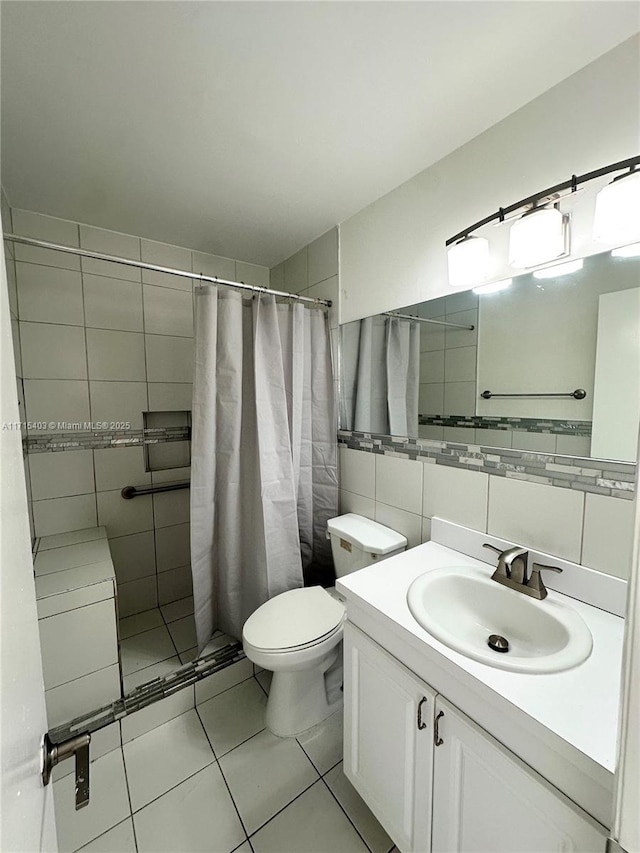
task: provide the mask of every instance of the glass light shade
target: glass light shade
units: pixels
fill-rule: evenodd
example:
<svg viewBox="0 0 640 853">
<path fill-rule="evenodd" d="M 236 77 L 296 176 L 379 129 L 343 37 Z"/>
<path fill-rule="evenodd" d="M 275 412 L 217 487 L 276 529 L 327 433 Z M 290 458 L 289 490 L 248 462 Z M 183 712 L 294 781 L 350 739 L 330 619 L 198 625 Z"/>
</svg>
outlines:
<svg viewBox="0 0 640 853">
<path fill-rule="evenodd" d="M 565 255 L 567 251 L 567 219 L 558 209 L 552 207 L 537 209 L 525 215 L 510 227 L 509 261 L 510 265 L 516 268 L 530 268 Z"/>
<path fill-rule="evenodd" d="M 596 201 L 593 234 L 595 240 L 611 243 L 627 243 L 640 240 L 640 171 L 636 171 L 614 181 L 606 186 L 597 194 Z"/>
<path fill-rule="evenodd" d="M 537 270 L 533 272 L 533 277 L 539 279 L 549 279 L 558 278 L 579 271 L 583 268 L 583 259 L 576 259 L 578 260 L 571 261 Z"/>
<path fill-rule="evenodd" d="M 473 288 L 473 293 L 479 295 L 496 293 L 504 290 L 510 287 L 512 283 L 512 278 L 502 280 L 483 285 Z"/>
<path fill-rule="evenodd" d="M 468 288 L 484 280 L 489 272 L 489 244 L 485 238 L 477 237 L 468 237 L 452 245 L 448 249 L 449 284 L 453 287 Z"/>
</svg>

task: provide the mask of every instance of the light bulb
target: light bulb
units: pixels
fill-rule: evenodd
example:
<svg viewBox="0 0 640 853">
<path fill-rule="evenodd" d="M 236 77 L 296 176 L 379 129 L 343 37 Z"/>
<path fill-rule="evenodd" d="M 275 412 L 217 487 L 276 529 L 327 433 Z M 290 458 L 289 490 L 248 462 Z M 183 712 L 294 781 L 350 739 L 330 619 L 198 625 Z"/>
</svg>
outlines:
<svg viewBox="0 0 640 853">
<path fill-rule="evenodd" d="M 453 287 L 468 288 L 484 280 L 487 276 L 489 269 L 489 244 L 485 238 L 477 237 L 467 237 L 448 247 L 448 258 L 449 284 Z"/>
<path fill-rule="evenodd" d="M 618 178 L 600 190 L 596 198 L 593 234 L 595 240 L 608 243 L 630 243 L 640 240 L 640 171 L 636 171 Z"/>
<path fill-rule="evenodd" d="M 510 227 L 509 264 L 516 268 L 529 268 L 552 260 L 567 254 L 568 246 L 568 218 L 560 212 L 556 207 L 535 209 L 518 220 Z"/>
</svg>

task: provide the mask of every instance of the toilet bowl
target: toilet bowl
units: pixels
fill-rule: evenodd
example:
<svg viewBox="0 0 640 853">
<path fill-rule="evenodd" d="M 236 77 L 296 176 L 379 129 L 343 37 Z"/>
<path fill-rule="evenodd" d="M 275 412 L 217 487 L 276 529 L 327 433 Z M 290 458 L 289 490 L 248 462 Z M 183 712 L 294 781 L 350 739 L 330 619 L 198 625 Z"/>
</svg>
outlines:
<svg viewBox="0 0 640 853">
<path fill-rule="evenodd" d="M 342 645 L 343 625 L 346 615 L 344 603 L 335 591 L 316 586 L 290 590 L 274 597 L 258 608 L 246 621 L 243 630 L 243 647 L 247 658 L 257 665 L 273 673 L 266 712 L 266 727 L 280 738 L 296 735 L 319 723 L 342 706 L 342 693 L 334 688 L 341 685 Z M 400 552 L 406 548 L 407 541 L 405 537 L 375 522 L 354 514 L 348 514 L 329 520 L 328 526 L 337 578 Z"/>
</svg>

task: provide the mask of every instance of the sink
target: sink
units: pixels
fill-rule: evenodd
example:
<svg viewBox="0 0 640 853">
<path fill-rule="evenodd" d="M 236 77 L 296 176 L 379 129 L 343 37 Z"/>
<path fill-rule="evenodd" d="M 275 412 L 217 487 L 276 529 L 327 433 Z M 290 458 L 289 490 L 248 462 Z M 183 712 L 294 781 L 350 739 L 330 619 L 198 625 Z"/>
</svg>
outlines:
<svg viewBox="0 0 640 853">
<path fill-rule="evenodd" d="M 543 602 L 530 598 L 519 592 L 500 585 L 480 570 L 465 565 L 432 569 L 418 578 L 408 587 L 407 602 L 410 612 L 422 628 L 444 644 L 467 657 L 495 667 L 516 672 L 543 673 L 557 672 L 575 667 L 589 657 L 592 647 L 592 636 L 584 620 L 573 608 L 548 597 Z M 508 651 L 500 650 L 505 644 L 507 640 Z M 491 636 L 493 648 L 488 644 Z"/>
</svg>

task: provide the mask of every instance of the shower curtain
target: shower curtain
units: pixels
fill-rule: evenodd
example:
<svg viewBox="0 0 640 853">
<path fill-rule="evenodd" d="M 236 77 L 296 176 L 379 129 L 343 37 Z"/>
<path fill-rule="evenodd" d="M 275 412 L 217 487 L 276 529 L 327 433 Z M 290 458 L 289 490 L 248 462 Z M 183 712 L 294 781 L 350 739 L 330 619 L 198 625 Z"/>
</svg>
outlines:
<svg viewBox="0 0 640 853">
<path fill-rule="evenodd" d="M 325 311 L 295 303 L 276 304 L 274 296 L 258 295 L 248 298 L 235 291 L 208 285 L 196 288 L 195 372 L 193 402 L 191 496 L 191 542 L 194 603 L 198 646 L 201 651 L 217 628 L 240 640 L 244 622 L 258 606 L 279 593 L 303 585 L 303 567 L 330 562 L 330 547 L 326 537 L 326 521 L 337 514 L 337 442 L 330 342 Z"/>
<path fill-rule="evenodd" d="M 378 315 L 342 326 L 342 397 L 341 426 L 346 429 L 363 432 L 414 437 L 418 435 L 419 364 L 420 358 L 420 325 L 416 322 Z"/>
</svg>

